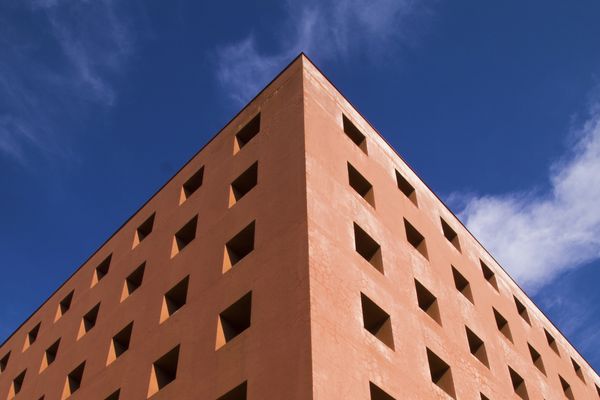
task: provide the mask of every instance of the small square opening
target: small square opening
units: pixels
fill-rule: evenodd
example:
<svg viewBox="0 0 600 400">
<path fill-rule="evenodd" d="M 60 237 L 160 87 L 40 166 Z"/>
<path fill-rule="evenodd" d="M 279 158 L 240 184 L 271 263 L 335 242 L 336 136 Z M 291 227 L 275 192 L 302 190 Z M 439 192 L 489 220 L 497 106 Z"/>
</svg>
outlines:
<svg viewBox="0 0 600 400">
<path fill-rule="evenodd" d="M 486 348 L 484 342 L 471 330 L 465 326 L 466 334 L 470 351 L 472 355 L 488 368 L 489 368 L 489 363 Z"/>
<path fill-rule="evenodd" d="M 133 326 L 133 322 L 131 322 L 114 336 L 113 337 L 110 344 L 109 352 L 107 361 L 107 365 L 113 362 L 129 349 L 130 345 Z"/>
<path fill-rule="evenodd" d="M 559 378 L 563 392 L 566 398 L 570 400 L 574 400 L 574 396 L 570 385 L 563 377 L 559 375 Z"/>
<path fill-rule="evenodd" d="M 559 351 L 558 346 L 554 337 L 544 328 L 544 332 L 549 346 L 556 354 L 560 356 L 560 352 Z"/>
<path fill-rule="evenodd" d="M 490 400 L 488 397 L 481 393 L 480 394 L 480 400 Z"/>
<path fill-rule="evenodd" d="M 455 285 L 456 289 L 466 298 L 472 303 L 474 304 L 474 301 L 472 292 L 469 281 L 452 265 L 452 272 Z"/>
<path fill-rule="evenodd" d="M 514 391 L 520 398 L 524 400 L 528 400 L 529 398 L 525 382 L 523 378 L 515 371 L 509 366 L 508 368 L 511 381 Z"/>
<path fill-rule="evenodd" d="M 184 202 L 196 192 L 203 184 L 204 166 L 201 166 L 182 186 L 179 203 L 180 205 Z"/>
<path fill-rule="evenodd" d="M 440 325 L 442 324 L 440 312 L 439 307 L 436 296 L 435 296 L 424 286 L 420 282 L 415 279 L 415 286 L 419 308 Z"/>
<path fill-rule="evenodd" d="M 218 349 L 238 336 L 251 326 L 252 291 L 248 293 L 239 299 L 219 314 L 217 325 L 216 349 Z"/>
<path fill-rule="evenodd" d="M 499 291 L 497 280 L 495 275 L 491 268 L 486 265 L 481 259 L 480 263 L 483 275 L 486 281 L 497 291 Z"/>
<path fill-rule="evenodd" d="M 373 207 L 375 207 L 374 193 L 372 184 L 349 163 L 347 163 L 349 184 L 363 199 Z"/>
<path fill-rule="evenodd" d="M 451 397 L 455 399 L 456 398 L 454 385 L 450 366 L 444 361 L 429 349 L 427 347 L 427 356 L 431 378 L 432 382 L 436 385 Z"/>
<path fill-rule="evenodd" d="M 146 238 L 152 232 L 155 218 L 155 213 L 154 213 L 148 218 L 136 229 L 134 237 L 133 248 L 134 248 Z"/>
<path fill-rule="evenodd" d="M 261 117 L 260 113 L 254 117 L 241 129 L 238 132 L 235 136 L 234 145 L 234 155 L 240 150 L 254 138 L 260 131 Z"/>
<path fill-rule="evenodd" d="M 119 400 L 120 398 L 120 388 L 112 393 L 107 397 L 106 396 L 105 400 Z"/>
<path fill-rule="evenodd" d="M 397 170 L 395 170 L 397 185 L 401 192 L 416 206 L 418 206 L 416 191 L 415 189 L 403 175 Z"/>
<path fill-rule="evenodd" d="M 93 287 L 94 286 L 98 283 L 108 274 L 112 257 L 112 254 L 107 257 L 95 268 L 91 286 Z"/>
<path fill-rule="evenodd" d="M 85 362 L 81 364 L 68 374 L 63 392 L 62 398 L 63 400 L 69 397 L 73 394 L 80 389 L 82 383 L 85 366 Z"/>
<path fill-rule="evenodd" d="M 585 378 L 583 374 L 583 371 L 580 365 L 572 358 L 571 359 L 571 360 L 574 370 L 579 378 L 579 379 L 585 383 Z"/>
<path fill-rule="evenodd" d="M 186 247 L 195 239 L 196 235 L 197 225 L 197 221 L 198 217 L 196 215 L 180 229 L 174 236 L 171 257 L 173 257 L 183 250 Z"/>
<path fill-rule="evenodd" d="M 0 373 L 4 372 L 8 364 L 11 353 L 9 350 L 0 360 Z"/>
<path fill-rule="evenodd" d="M 528 347 L 531 358 L 531 359 L 533 363 L 539 371 L 546 375 L 545 367 L 543 361 L 543 360 L 540 354 L 532 345 L 528 343 Z"/>
<path fill-rule="evenodd" d="M 395 349 L 390 315 L 381 308 L 365 295 L 361 292 L 361 304 L 364 328 L 388 347 L 393 350 Z"/>
<path fill-rule="evenodd" d="M 395 400 L 395 398 L 394 398 L 376 385 L 370 381 L 369 385 L 370 389 L 370 400 Z"/>
<path fill-rule="evenodd" d="M 39 323 L 33 327 L 28 333 L 26 336 L 25 344 L 23 350 L 25 350 L 35 343 L 37 339 L 39 332 L 41 324 L 42 323 Z"/>
<path fill-rule="evenodd" d="M 258 162 L 256 162 L 247 169 L 237 178 L 232 182 L 230 186 L 229 207 L 231 207 L 239 201 L 249 192 L 257 185 L 258 166 Z"/>
<path fill-rule="evenodd" d="M 598 397 L 600 397 L 600 385 L 599 387 L 596 383 L 595 386 Z"/>
<path fill-rule="evenodd" d="M 40 372 L 41 372 L 54 362 L 57 356 L 60 344 L 60 339 L 57 340 L 57 341 L 53 343 L 50 347 L 46 349 L 42 358 L 42 363 L 40 368 Z"/>
<path fill-rule="evenodd" d="M 189 276 L 187 276 L 179 282 L 164 295 L 162 305 L 160 319 L 160 323 L 164 322 L 167 319 L 173 315 L 186 304 L 187 299 L 187 295 L 189 283 Z"/>
<path fill-rule="evenodd" d="M 121 297 L 121 302 L 131 295 L 142 285 L 145 269 L 146 262 L 143 262 L 140 266 L 135 269 L 125 280 L 125 281 Z"/>
<path fill-rule="evenodd" d="M 343 129 L 346 135 L 366 154 L 368 154 L 366 138 L 364 134 L 357 128 L 355 124 L 348 119 L 344 114 L 343 117 Z"/>
<path fill-rule="evenodd" d="M 25 378 L 27 370 L 23 370 L 12 382 L 9 390 L 9 394 L 8 398 L 11 399 L 15 397 L 21 390 L 24 383 Z"/>
<path fill-rule="evenodd" d="M 524 304 L 520 301 L 518 300 L 516 296 L 513 296 L 516 308 L 521 318 L 527 322 L 527 324 L 531 325 L 531 324 L 529 316 L 527 309 Z"/>
<path fill-rule="evenodd" d="M 407 240 L 417 251 L 427 259 L 428 259 L 428 253 L 425 239 L 423 235 L 419 232 L 417 230 L 414 226 L 405 219 L 404 218 L 404 223 Z"/>
<path fill-rule="evenodd" d="M 354 228 L 355 250 L 359 254 L 382 274 L 384 273 L 381 249 L 379 244 L 373 239 L 361 228 L 354 222 Z"/>
<path fill-rule="evenodd" d="M 460 242 L 457 234 L 455 230 L 442 218 L 440 218 L 442 227 L 443 233 L 447 240 L 460 252 L 461 250 Z"/>
<path fill-rule="evenodd" d="M 148 394 L 148 398 L 164 388 L 175 380 L 177 376 L 178 362 L 179 358 L 180 346 L 178 345 L 153 363 L 151 373 Z"/>
<path fill-rule="evenodd" d="M 70 309 L 72 302 L 73 297 L 74 295 L 74 291 L 72 291 L 68 294 L 60 301 L 55 319 L 55 322 L 61 317 Z"/>
<path fill-rule="evenodd" d="M 223 274 L 229 270 L 243 259 L 254 250 L 255 234 L 255 221 L 253 221 L 226 243 L 224 251 Z"/>
<path fill-rule="evenodd" d="M 243 383 L 237 386 L 223 395 L 217 398 L 219 399 L 216 400 L 246 400 L 247 398 L 247 382 L 243 382 Z"/>
<path fill-rule="evenodd" d="M 493 310 L 494 316 L 498 330 L 510 341 L 513 342 L 512 335 L 508 322 L 494 307 Z"/>
<path fill-rule="evenodd" d="M 100 307 L 100 303 L 95 306 L 83 316 L 77 339 L 79 339 L 91 330 L 96 324 L 99 312 Z"/>
</svg>

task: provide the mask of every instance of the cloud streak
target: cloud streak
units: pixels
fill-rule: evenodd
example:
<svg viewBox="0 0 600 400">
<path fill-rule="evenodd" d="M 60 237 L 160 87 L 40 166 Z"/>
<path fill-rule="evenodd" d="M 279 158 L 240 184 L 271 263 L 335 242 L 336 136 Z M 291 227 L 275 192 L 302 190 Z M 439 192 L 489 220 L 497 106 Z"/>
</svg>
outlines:
<svg viewBox="0 0 600 400">
<path fill-rule="evenodd" d="M 572 152 L 552 165 L 549 172 L 550 188 L 546 191 L 515 192 L 497 196 L 472 196 L 466 199 L 465 206 L 460 216 L 467 226 L 482 242 L 518 282 L 534 293 L 563 273 L 589 263 L 600 258 L 600 106 L 592 107 L 589 118 L 571 133 L 577 140 Z"/>
<path fill-rule="evenodd" d="M 309 0 L 301 5 L 294 3 L 288 4 L 285 22 L 274 36 L 284 38 L 271 49 L 264 49 L 260 47 L 255 34 L 251 33 L 239 41 L 220 47 L 216 52 L 216 76 L 231 98 L 241 104 L 246 102 L 295 56 L 302 51 L 321 61 L 337 58 L 347 59 L 354 55 L 365 54 L 380 61 L 396 53 L 400 47 L 414 45 L 415 31 L 413 21 L 419 17 L 429 13 L 429 1 L 395 0 L 335 0 L 313 1 Z"/>
</svg>

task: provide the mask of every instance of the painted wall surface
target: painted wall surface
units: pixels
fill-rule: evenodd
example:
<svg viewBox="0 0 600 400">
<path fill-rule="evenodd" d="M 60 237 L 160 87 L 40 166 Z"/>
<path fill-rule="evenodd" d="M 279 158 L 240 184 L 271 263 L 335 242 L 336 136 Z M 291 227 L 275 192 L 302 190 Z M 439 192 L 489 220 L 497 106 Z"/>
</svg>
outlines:
<svg viewBox="0 0 600 400">
<path fill-rule="evenodd" d="M 575 400 L 599 398 L 595 385 L 600 385 L 597 374 L 441 202 L 306 57 L 301 55 L 253 100 L 120 229 L 1 346 L 0 400 L 11 398 L 16 376 L 27 371 L 17 399 L 63 399 L 68 373 L 85 361 L 81 387 L 69 398 L 103 400 L 120 388 L 120 399 L 147 399 L 155 360 L 179 345 L 176 379 L 149 397 L 153 399 L 218 399 L 233 388 L 247 381 L 247 397 L 225 397 L 221 399 L 371 399 L 371 382 L 394 399 L 448 399 L 448 394 L 431 381 L 427 348 L 449 365 L 456 399 L 515 399 L 508 366 L 524 379 L 529 399 L 565 399 L 558 375 L 569 383 Z M 219 314 L 251 290 L 251 327 L 222 346 Z M 254 220 L 254 250 L 230 268 L 226 267 L 226 243 Z M 364 328 L 362 299 L 368 298 L 390 316 L 386 344 Z M 381 269 L 377 269 L 355 250 L 355 224 L 380 245 Z M 165 319 L 164 294 L 189 276 L 186 304 Z M 236 202 L 230 184 L 257 161 L 257 185 Z M 133 321 L 130 348 L 107 366 L 113 336 Z M 418 307 L 415 280 L 435 296 L 439 322 Z M 183 250 L 173 253 L 175 233 L 197 216 L 196 236 Z M 237 152 L 235 135 L 260 112 L 260 132 Z M 349 185 L 349 164 L 373 186 L 366 200 Z M 485 343 L 487 366 L 469 352 L 465 326 Z M 127 298 L 122 297 L 127 277 L 145 262 L 143 284 Z M 349 139 L 343 128 L 343 114 L 366 136 L 366 152 Z M 405 219 L 425 238 L 426 257 L 407 242 Z M 183 184 L 201 168 L 205 168 L 201 187 L 181 203 Z M 83 316 L 100 303 L 97 325 L 78 339 Z M 154 213 L 153 231 L 136 246 L 136 229 Z M 452 267 L 470 283 L 471 301 L 456 289 Z M 415 188 L 416 204 L 398 189 L 396 171 Z M 93 286 L 95 268 L 111 254 L 109 273 Z M 45 350 L 61 339 L 55 362 L 42 369 Z M 493 308 L 507 320 L 512 341 L 498 331 Z M 442 231 L 441 218 L 456 232 L 460 250 L 447 240 Z M 70 291 L 75 291 L 70 309 L 56 320 L 59 303 Z M 483 277 L 481 260 L 496 274 L 497 290 Z M 528 344 L 540 353 L 544 366 L 544 374 L 532 363 Z M 28 333 L 41 322 L 36 341 L 25 349 Z M 513 295 L 527 308 L 529 323 L 517 311 Z M 559 355 L 548 346 L 544 328 L 556 339 Z M 574 370 L 571 357 L 581 366 L 582 380 Z"/>
</svg>

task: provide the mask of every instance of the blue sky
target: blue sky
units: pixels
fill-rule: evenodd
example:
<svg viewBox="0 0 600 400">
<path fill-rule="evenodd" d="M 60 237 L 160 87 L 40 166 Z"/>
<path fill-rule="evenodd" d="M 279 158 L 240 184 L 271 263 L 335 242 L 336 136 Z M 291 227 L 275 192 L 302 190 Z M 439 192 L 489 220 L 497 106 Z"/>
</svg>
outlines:
<svg viewBox="0 0 600 400">
<path fill-rule="evenodd" d="M 7 0 L 0 3 L 0 270 L 0 340 L 8 335 L 109 236 L 265 84 L 300 51 L 305 51 L 443 199 L 447 202 L 598 371 L 600 363 L 600 202 L 600 3 L 592 0 L 570 2 L 547 0 L 488 2 L 474 1 L 351 0 L 238 2 L 152 1 Z"/>
</svg>

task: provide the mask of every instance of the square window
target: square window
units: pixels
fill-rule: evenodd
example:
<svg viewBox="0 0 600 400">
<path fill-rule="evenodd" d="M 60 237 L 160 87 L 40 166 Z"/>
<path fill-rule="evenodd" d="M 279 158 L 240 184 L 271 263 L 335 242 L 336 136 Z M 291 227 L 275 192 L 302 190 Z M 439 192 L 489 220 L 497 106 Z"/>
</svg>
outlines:
<svg viewBox="0 0 600 400">
<path fill-rule="evenodd" d="M 409 182 L 398 170 L 395 170 L 397 185 L 401 192 L 416 206 L 418 206 L 416 191 L 414 187 Z"/>
<path fill-rule="evenodd" d="M 252 292 L 249 292 L 220 313 L 217 323 L 217 328 L 216 349 L 220 348 L 248 329 L 251 325 Z"/>
<path fill-rule="evenodd" d="M 188 222 L 175 234 L 172 247 L 171 258 L 178 254 L 194 240 L 196 236 L 197 225 L 197 221 L 198 217 L 196 215 Z"/>
<path fill-rule="evenodd" d="M 571 360 L 574 370 L 581 381 L 582 380 L 585 384 L 585 379 L 583 373 L 583 371 L 581 367 L 575 360 L 571 358 Z"/>
<path fill-rule="evenodd" d="M 104 399 L 106 400 L 119 400 L 120 396 L 120 389 L 117 390 L 109 395 L 109 396 Z"/>
<path fill-rule="evenodd" d="M 230 186 L 229 207 L 231 207 L 239 201 L 249 192 L 257 185 L 258 166 L 258 162 L 256 162 L 247 169 L 237 178 L 232 182 Z"/>
<path fill-rule="evenodd" d="M 42 323 L 39 323 L 33 327 L 26 336 L 25 342 L 23 350 L 24 351 L 34 344 L 37 339 L 39 332 L 41 324 Z"/>
<path fill-rule="evenodd" d="M 361 228 L 354 222 L 355 251 L 359 254 L 376 269 L 383 274 L 384 272 L 380 245 L 373 239 Z"/>
<path fill-rule="evenodd" d="M 407 240 L 417 251 L 427 259 L 428 259 L 428 253 L 425 239 L 421 233 L 417 231 L 415 227 L 404 218 L 404 223 Z"/>
<path fill-rule="evenodd" d="M 474 304 L 474 301 L 469 281 L 453 266 L 452 267 L 453 277 L 456 289 L 465 297 L 472 303 Z"/>
<path fill-rule="evenodd" d="M 238 263 L 254 250 L 255 234 L 255 221 L 253 221 L 226 243 L 224 251 L 224 259 L 222 272 L 225 273 Z"/>
<path fill-rule="evenodd" d="M 27 370 L 23 370 L 12 382 L 9 390 L 9 394 L 8 398 L 11 399 L 15 397 L 21 390 L 24 383 L 25 378 Z"/>
<path fill-rule="evenodd" d="M 497 291 L 499 291 L 497 280 L 495 275 L 493 271 L 481 260 L 480 259 L 480 263 L 483 275 L 486 281 Z"/>
<path fill-rule="evenodd" d="M 460 242 L 457 234 L 453 228 L 442 218 L 440 218 L 441 220 L 442 230 L 445 237 L 460 253 L 461 249 Z"/>
<path fill-rule="evenodd" d="M 558 346 L 554 337 L 544 328 L 544 332 L 549 346 L 556 354 L 560 356 L 560 352 L 559 351 Z"/>
<path fill-rule="evenodd" d="M 147 398 L 149 398 L 156 393 L 164 388 L 175 380 L 177 376 L 178 362 L 179 358 L 180 346 L 178 345 L 153 363 L 151 373 Z"/>
<path fill-rule="evenodd" d="M 4 372 L 8 364 L 11 353 L 9 350 L 0 360 L 0 373 Z"/>
<path fill-rule="evenodd" d="M 77 339 L 79 339 L 91 330 L 96 324 L 99 312 L 100 307 L 100 303 L 99 303 L 85 314 L 82 320 L 78 334 Z"/>
<path fill-rule="evenodd" d="M 527 309 L 516 297 L 517 296 L 513 296 L 515 304 L 517 310 L 519 315 L 530 325 L 531 324 Z"/>
<path fill-rule="evenodd" d="M 55 318 L 55 322 L 61 317 L 70 309 L 72 302 L 73 297 L 74 295 L 74 291 L 72 291 L 64 297 L 59 303 L 58 309 Z"/>
<path fill-rule="evenodd" d="M 489 369 L 489 363 L 485 346 L 484 342 L 471 330 L 465 326 L 466 333 L 469 349 L 472 355 L 480 361 L 484 365 Z"/>
<path fill-rule="evenodd" d="M 234 155 L 239 151 L 247 144 L 260 132 L 261 118 L 261 114 L 259 113 L 254 117 L 241 129 L 238 132 L 235 136 L 234 143 Z"/>
<path fill-rule="evenodd" d="M 480 394 L 480 400 L 490 400 L 488 397 L 481 393 Z"/>
<path fill-rule="evenodd" d="M 513 341 L 512 336 L 512 334 L 507 320 L 494 308 L 493 307 L 493 311 L 496 323 L 498 329 L 508 340 L 512 342 Z"/>
<path fill-rule="evenodd" d="M 427 356 L 431 378 L 432 382 L 436 385 L 451 397 L 455 399 L 456 398 L 452 375 L 450 366 L 444 361 L 429 349 L 427 347 Z"/>
<path fill-rule="evenodd" d="M 365 135 L 357 128 L 355 124 L 350 121 L 344 114 L 343 117 L 343 129 L 347 136 L 366 154 L 368 154 L 367 148 L 367 144 Z"/>
<path fill-rule="evenodd" d="M 42 363 L 40 368 L 40 372 L 41 372 L 54 362 L 57 356 L 60 344 L 60 339 L 59 339 L 51 345 L 44 353 L 42 360 Z"/>
<path fill-rule="evenodd" d="M 574 396 L 571 388 L 569 383 L 561 376 L 559 374 L 559 378 L 563 392 L 566 398 L 570 400 L 574 400 Z"/>
<path fill-rule="evenodd" d="M 202 166 L 183 184 L 180 196 L 179 203 L 180 205 L 184 202 L 190 197 L 202 186 L 203 182 L 204 166 Z"/>
<path fill-rule="evenodd" d="M 365 201 L 373 207 L 375 207 L 374 193 L 372 184 L 349 163 L 347 163 L 349 184 Z"/>
<path fill-rule="evenodd" d="M 189 276 L 187 276 L 179 282 L 164 295 L 163 300 L 161 311 L 160 320 L 160 324 L 166 320 L 173 315 L 186 304 L 187 300 L 187 296 L 189 281 Z"/>
<path fill-rule="evenodd" d="M 69 397 L 76 392 L 80 388 L 82 383 L 85 366 L 85 361 L 76 368 L 68 374 L 67 378 L 63 392 L 62 399 L 64 400 Z"/>
<path fill-rule="evenodd" d="M 219 397 L 217 400 L 246 400 L 247 398 L 247 382 L 243 382 L 243 383 L 237 386 L 233 389 L 229 391 L 225 394 Z"/>
<path fill-rule="evenodd" d="M 126 279 L 124 285 L 121 297 L 121 302 L 131 295 L 142 285 L 145 269 L 146 262 L 143 262 L 140 266 L 135 269 Z"/>
<path fill-rule="evenodd" d="M 111 341 L 108 355 L 107 366 L 113 362 L 129 349 L 130 345 L 133 326 L 133 322 L 131 322 L 114 336 Z"/>
<path fill-rule="evenodd" d="M 415 286 L 419 308 L 440 325 L 442 324 L 440 312 L 438 303 L 436 297 L 426 288 L 420 282 L 415 279 Z"/>
<path fill-rule="evenodd" d="M 393 334 L 390 315 L 381 308 L 365 295 L 361 292 L 361 303 L 364 328 L 383 343 L 391 349 L 394 350 L 394 345 Z"/>
<path fill-rule="evenodd" d="M 112 254 L 107 257 L 95 268 L 93 277 L 92 278 L 92 282 L 91 287 L 95 286 L 98 283 L 108 274 L 110 267 L 111 260 L 112 256 Z"/>
<path fill-rule="evenodd" d="M 539 352 L 538 353 L 532 345 L 528 343 L 528 347 L 531 358 L 531 359 L 533 363 L 539 371 L 546 375 L 545 367 L 543 361 L 543 360 Z"/>
<path fill-rule="evenodd" d="M 370 391 L 370 400 L 395 400 L 395 399 L 376 385 L 371 382 L 369 383 Z"/>
<path fill-rule="evenodd" d="M 526 385 L 523 378 L 515 371 L 509 366 L 508 368 L 511 381 L 514 391 L 520 398 L 524 400 L 528 400 L 529 398 L 527 390 Z"/>
<path fill-rule="evenodd" d="M 136 229 L 134 237 L 133 248 L 134 248 L 146 238 L 152 232 L 155 218 L 155 213 L 154 213 L 148 218 Z"/>
</svg>

